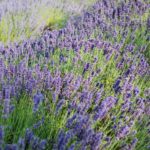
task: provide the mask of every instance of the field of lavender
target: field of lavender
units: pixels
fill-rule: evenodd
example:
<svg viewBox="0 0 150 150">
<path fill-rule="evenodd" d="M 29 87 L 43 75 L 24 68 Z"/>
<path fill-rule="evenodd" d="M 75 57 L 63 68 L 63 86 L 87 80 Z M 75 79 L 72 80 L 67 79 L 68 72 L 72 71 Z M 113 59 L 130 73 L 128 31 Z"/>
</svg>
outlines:
<svg viewBox="0 0 150 150">
<path fill-rule="evenodd" d="M 150 150 L 150 0 L 99 0 L 86 10 L 82 10 L 79 15 L 68 16 L 66 23 L 62 28 L 46 29 L 38 37 L 28 39 L 5 46 L 1 43 L 0 50 L 0 150 Z M 2 32 L 0 32 L 1 40 L 3 37 Z M 35 30 L 36 32 L 41 30 Z"/>
</svg>

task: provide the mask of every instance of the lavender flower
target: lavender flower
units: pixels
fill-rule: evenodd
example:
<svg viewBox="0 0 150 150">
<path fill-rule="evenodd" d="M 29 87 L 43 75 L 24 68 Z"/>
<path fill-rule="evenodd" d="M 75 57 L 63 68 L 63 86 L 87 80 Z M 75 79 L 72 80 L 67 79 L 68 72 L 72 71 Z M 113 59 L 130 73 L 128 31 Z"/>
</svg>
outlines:
<svg viewBox="0 0 150 150">
<path fill-rule="evenodd" d="M 125 137 L 128 133 L 129 135 L 130 127 L 128 125 L 124 125 L 126 126 L 121 127 L 116 136 L 116 137 L 118 140 Z"/>
<path fill-rule="evenodd" d="M 4 127 L 2 126 L 0 126 L 0 145 L 2 145 L 4 136 Z"/>
<path fill-rule="evenodd" d="M 19 138 L 18 143 L 18 149 L 22 149 L 20 150 L 25 149 L 25 140 L 21 138 Z"/>
<path fill-rule="evenodd" d="M 40 103 L 43 102 L 44 98 L 43 94 L 39 91 L 34 95 L 33 99 L 34 103 L 34 108 L 33 109 L 35 113 L 38 109 Z"/>
<path fill-rule="evenodd" d="M 113 86 L 113 87 L 115 91 L 115 93 L 116 93 L 120 92 L 121 88 L 120 85 L 121 79 L 119 79 L 121 78 L 117 79 L 114 85 Z"/>
<path fill-rule="evenodd" d="M 34 127 L 35 129 L 38 128 L 43 125 L 44 121 L 44 117 L 42 117 L 42 119 L 35 124 L 34 124 L 33 128 Z"/>
<path fill-rule="evenodd" d="M 102 101 L 101 105 L 95 108 L 96 112 L 96 114 L 94 116 L 94 120 L 103 119 L 107 114 L 110 109 L 114 107 L 117 101 L 117 99 L 113 97 L 107 97 L 106 99 Z"/>
<path fill-rule="evenodd" d="M 18 146 L 15 144 L 7 144 L 4 149 L 5 150 L 18 150 Z"/>
<path fill-rule="evenodd" d="M 25 140 L 26 143 L 30 144 L 34 136 L 33 133 L 30 129 L 26 129 Z"/>
<path fill-rule="evenodd" d="M 88 72 L 88 70 L 90 66 L 90 64 L 88 62 L 84 67 L 84 69 L 82 75 L 84 75 L 87 70 Z"/>
<path fill-rule="evenodd" d="M 139 93 L 139 89 L 136 87 L 134 90 L 135 97 L 136 95 L 137 97 Z"/>
<path fill-rule="evenodd" d="M 40 145 L 38 146 L 40 150 L 42 150 L 46 149 L 46 147 L 47 141 L 45 140 L 40 140 L 42 141 L 38 144 Z"/>
</svg>

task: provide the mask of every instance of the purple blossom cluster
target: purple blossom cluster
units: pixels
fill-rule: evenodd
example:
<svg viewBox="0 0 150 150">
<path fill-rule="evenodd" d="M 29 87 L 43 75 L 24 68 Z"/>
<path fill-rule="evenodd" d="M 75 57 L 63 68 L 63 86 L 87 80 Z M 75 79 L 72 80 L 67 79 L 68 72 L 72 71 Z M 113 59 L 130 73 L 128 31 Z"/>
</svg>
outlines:
<svg viewBox="0 0 150 150">
<path fill-rule="evenodd" d="M 88 12 L 83 12 L 81 16 L 76 18 L 71 18 L 65 28 L 58 30 L 50 31 L 46 31 L 42 36 L 35 40 L 28 40 L 20 44 L 16 44 L 6 47 L 0 47 L 0 106 L 2 106 L 2 118 L 7 119 L 12 112 L 16 109 L 13 104 L 14 99 L 18 100 L 24 91 L 33 99 L 33 112 L 35 116 L 39 113 L 41 107 L 46 107 L 50 112 L 51 105 L 55 105 L 55 112 L 52 112 L 56 118 L 64 109 L 67 113 L 66 123 L 64 127 L 60 129 L 58 135 L 55 135 L 56 139 L 52 144 L 50 139 L 42 139 L 34 134 L 31 129 L 26 129 L 25 136 L 18 139 L 18 143 L 5 143 L 4 137 L 5 137 L 4 126 L 0 126 L 0 145 L 7 150 L 27 149 L 30 148 L 36 150 L 48 149 L 49 143 L 54 150 L 72 150 L 79 149 L 84 150 L 89 149 L 93 150 L 106 149 L 120 149 L 125 150 L 134 149 L 139 140 L 136 137 L 136 123 L 142 119 L 145 115 L 149 114 L 149 100 L 148 89 L 141 89 L 137 82 L 137 78 L 143 79 L 150 75 L 150 67 L 142 52 L 143 44 L 137 51 L 135 32 L 145 25 L 147 31 L 150 25 L 142 20 L 142 15 L 147 12 L 150 6 L 146 0 L 131 0 L 119 2 L 111 0 L 98 1 Z M 43 125 L 44 117 L 38 123 L 33 125 L 34 129 Z M 111 74 L 109 66 L 113 66 L 116 73 L 115 77 Z M 47 99 L 45 92 L 51 92 L 51 99 Z M 90 55 L 89 60 L 83 57 Z M 114 81 L 108 80 L 111 75 Z M 131 39 L 129 44 L 127 39 Z M 71 65 L 71 70 L 69 67 L 69 62 Z M 66 64 L 66 69 L 62 69 Z M 68 55 L 72 52 L 72 56 Z M 104 60 L 103 65 L 100 64 Z M 117 144 L 123 142 L 123 144 Z"/>
</svg>

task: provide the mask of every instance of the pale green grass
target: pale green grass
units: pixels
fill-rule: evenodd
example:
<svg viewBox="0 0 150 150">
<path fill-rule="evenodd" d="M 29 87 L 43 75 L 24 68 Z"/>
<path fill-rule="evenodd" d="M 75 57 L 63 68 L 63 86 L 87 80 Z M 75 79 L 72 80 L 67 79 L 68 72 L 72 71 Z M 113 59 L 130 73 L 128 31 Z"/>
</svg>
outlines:
<svg viewBox="0 0 150 150">
<path fill-rule="evenodd" d="M 38 36 L 42 33 L 45 28 L 56 29 L 64 27 L 66 22 L 70 16 L 80 14 L 83 9 L 85 9 L 95 1 L 97 0 L 95 0 L 89 1 L 91 0 L 85 0 L 84 2 L 80 0 L 76 1 L 77 0 L 55 0 L 57 1 L 49 0 L 42 0 L 44 1 L 39 0 L 33 1 L 35 0 L 27 0 L 26 2 L 22 0 L 17 1 L 13 0 L 8 2 L 4 0 L 4 1 L 0 2 L 0 10 L 1 14 L 0 21 L 0 42 L 1 42 L 7 45 L 8 44 L 14 42 L 19 42 L 30 37 L 34 38 Z M 5 9 L 8 7 L 10 9 Z"/>
</svg>

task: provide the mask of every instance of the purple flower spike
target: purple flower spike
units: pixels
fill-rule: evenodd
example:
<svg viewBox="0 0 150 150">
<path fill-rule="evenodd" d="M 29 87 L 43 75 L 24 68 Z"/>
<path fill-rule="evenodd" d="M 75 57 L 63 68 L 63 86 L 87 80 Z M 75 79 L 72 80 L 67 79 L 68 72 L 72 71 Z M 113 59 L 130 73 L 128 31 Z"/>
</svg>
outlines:
<svg viewBox="0 0 150 150">
<path fill-rule="evenodd" d="M 90 66 L 90 64 L 88 62 L 84 67 L 84 69 L 82 75 L 84 75 L 87 70 L 88 72 L 88 70 Z"/>
<path fill-rule="evenodd" d="M 4 149 L 5 150 L 18 150 L 18 146 L 15 144 L 7 144 Z"/>
<path fill-rule="evenodd" d="M 117 93 L 121 91 L 120 82 L 121 84 L 121 79 L 119 79 L 121 78 L 117 79 L 114 85 L 113 86 L 113 87 L 115 91 L 115 93 Z"/>
<path fill-rule="evenodd" d="M 134 95 L 137 96 L 139 95 L 139 90 L 137 86 L 134 90 Z"/>
<path fill-rule="evenodd" d="M 32 131 L 29 129 L 27 129 L 26 132 L 25 137 L 25 141 L 29 144 L 30 144 L 32 139 L 33 139 L 34 136 Z"/>
<path fill-rule="evenodd" d="M 11 94 L 10 88 L 5 88 L 5 99 L 10 99 L 10 92 Z"/>
<path fill-rule="evenodd" d="M 40 145 L 38 146 L 40 150 L 45 150 L 47 142 L 46 140 L 40 140 L 42 141 L 38 144 Z"/>
<path fill-rule="evenodd" d="M 35 113 L 38 109 L 40 103 L 43 102 L 44 98 L 43 94 L 39 91 L 34 95 L 33 99 L 34 103 L 34 108 L 33 109 Z"/>
<path fill-rule="evenodd" d="M 125 137 L 129 132 L 130 131 L 130 127 L 126 125 L 122 127 L 121 127 L 116 136 L 116 137 L 118 140 Z"/>
<path fill-rule="evenodd" d="M 4 127 L 2 126 L 0 126 L 0 146 L 3 142 L 4 134 Z"/>
<path fill-rule="evenodd" d="M 18 148 L 22 150 L 23 149 L 25 149 L 25 140 L 21 138 L 19 138 L 18 143 Z"/>
<path fill-rule="evenodd" d="M 94 119 L 95 121 L 99 119 L 101 120 L 102 119 L 106 116 L 109 110 L 114 107 L 117 101 L 117 99 L 113 97 L 108 97 L 103 101 L 102 101 L 101 105 L 95 108 L 96 112 L 95 116 L 94 114 Z"/>
</svg>

